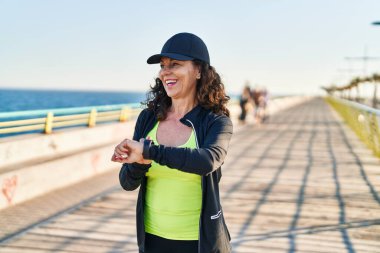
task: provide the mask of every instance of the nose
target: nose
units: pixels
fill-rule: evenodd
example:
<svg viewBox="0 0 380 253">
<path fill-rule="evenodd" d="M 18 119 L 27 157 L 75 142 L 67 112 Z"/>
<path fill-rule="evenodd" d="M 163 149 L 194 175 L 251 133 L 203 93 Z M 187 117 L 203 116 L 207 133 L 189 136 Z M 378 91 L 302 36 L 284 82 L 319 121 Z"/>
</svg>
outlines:
<svg viewBox="0 0 380 253">
<path fill-rule="evenodd" d="M 161 68 L 159 72 L 159 75 L 162 76 L 170 75 L 171 74 L 171 70 L 172 70 L 170 66 L 161 66 Z"/>
</svg>

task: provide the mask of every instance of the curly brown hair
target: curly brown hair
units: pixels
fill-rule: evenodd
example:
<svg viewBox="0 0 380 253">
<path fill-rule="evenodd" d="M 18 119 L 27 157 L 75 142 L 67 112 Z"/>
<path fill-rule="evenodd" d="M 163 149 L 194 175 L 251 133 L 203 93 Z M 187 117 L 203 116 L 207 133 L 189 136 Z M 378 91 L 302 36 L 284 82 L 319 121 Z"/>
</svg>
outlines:
<svg viewBox="0 0 380 253">
<path fill-rule="evenodd" d="M 229 110 L 226 105 L 230 98 L 225 92 L 224 85 L 221 80 L 220 75 L 216 72 L 215 68 L 204 62 L 200 61 L 194 60 L 194 64 L 200 67 L 201 73 L 201 78 L 197 81 L 196 98 L 198 103 L 203 107 L 210 110 L 216 114 L 230 116 Z M 164 120 L 172 103 L 171 98 L 167 95 L 162 82 L 159 78 L 155 78 L 155 86 L 150 86 L 150 91 L 148 91 L 146 101 L 142 103 L 155 112 L 158 120 Z"/>
</svg>

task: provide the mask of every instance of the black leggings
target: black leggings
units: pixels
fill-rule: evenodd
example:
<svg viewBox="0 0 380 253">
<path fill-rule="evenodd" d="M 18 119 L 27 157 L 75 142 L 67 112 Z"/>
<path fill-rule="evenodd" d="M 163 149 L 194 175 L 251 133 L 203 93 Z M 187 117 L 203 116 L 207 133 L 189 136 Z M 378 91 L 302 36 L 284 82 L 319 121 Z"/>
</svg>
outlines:
<svg viewBox="0 0 380 253">
<path fill-rule="evenodd" d="M 146 233 L 145 238 L 145 253 L 197 253 L 198 251 L 198 241 L 196 240 L 172 240 L 160 237 L 152 234 Z"/>
</svg>

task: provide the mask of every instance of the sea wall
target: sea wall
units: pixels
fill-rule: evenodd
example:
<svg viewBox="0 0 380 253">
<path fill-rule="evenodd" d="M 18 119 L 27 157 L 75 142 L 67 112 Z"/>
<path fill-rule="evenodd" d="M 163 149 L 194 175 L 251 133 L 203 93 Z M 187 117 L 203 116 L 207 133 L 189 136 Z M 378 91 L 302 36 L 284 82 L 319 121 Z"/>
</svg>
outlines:
<svg viewBox="0 0 380 253">
<path fill-rule="evenodd" d="M 125 138 L 131 138 L 134 130 L 134 121 L 120 123 L 115 123 L 88 128 L 68 129 L 48 135 L 41 134 L 25 135 L 7 138 L 2 139 L 0 143 L 0 181 L 1 185 L 0 204 L 0 209 L 28 200 L 44 193 L 58 189 L 91 177 L 98 174 L 120 167 L 118 164 L 110 161 L 115 145 Z"/>
</svg>

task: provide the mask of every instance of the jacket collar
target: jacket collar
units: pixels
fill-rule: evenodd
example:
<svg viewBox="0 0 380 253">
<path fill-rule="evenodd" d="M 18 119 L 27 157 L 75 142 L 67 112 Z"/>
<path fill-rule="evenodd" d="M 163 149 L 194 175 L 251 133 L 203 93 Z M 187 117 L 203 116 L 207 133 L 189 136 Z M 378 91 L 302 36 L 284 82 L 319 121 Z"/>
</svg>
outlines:
<svg viewBox="0 0 380 253">
<path fill-rule="evenodd" d="M 196 106 L 186 114 L 185 114 L 183 118 L 180 119 L 180 123 L 181 122 L 187 126 L 191 127 L 191 124 L 187 121 L 191 121 L 194 125 L 195 124 L 199 121 L 199 117 L 202 110 L 203 109 L 201 105 L 197 104 L 199 105 Z"/>
</svg>

